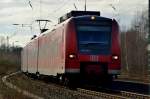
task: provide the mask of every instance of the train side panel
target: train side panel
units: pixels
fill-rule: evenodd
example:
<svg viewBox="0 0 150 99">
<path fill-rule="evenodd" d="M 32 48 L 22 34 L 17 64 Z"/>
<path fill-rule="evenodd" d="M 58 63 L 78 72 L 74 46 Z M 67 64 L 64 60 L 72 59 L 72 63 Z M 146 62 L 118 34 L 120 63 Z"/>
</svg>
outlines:
<svg viewBox="0 0 150 99">
<path fill-rule="evenodd" d="M 28 44 L 28 72 L 31 73 L 36 73 L 37 71 L 37 55 L 38 47 L 37 40 L 34 40 Z"/>
<path fill-rule="evenodd" d="M 63 29 L 64 28 L 61 27 L 57 28 L 58 29 L 52 31 L 52 32 L 45 34 L 39 38 L 39 60 L 38 58 L 39 62 L 38 71 L 40 74 L 48 75 L 51 75 L 56 76 L 58 74 L 63 74 L 64 72 L 65 66 L 64 57 L 65 59 L 64 54 L 64 42 Z"/>
<path fill-rule="evenodd" d="M 44 35 L 40 37 L 39 38 L 39 50 L 38 65 L 38 72 L 41 74 L 45 74 L 46 75 L 47 73 L 47 76 L 50 71 L 51 73 L 51 70 L 49 66 L 48 67 L 48 62 L 50 59 L 48 51 L 49 53 L 48 49 L 49 50 L 50 41 L 49 43 L 47 42 L 51 40 L 47 37 L 47 33 L 46 35 Z"/>
</svg>

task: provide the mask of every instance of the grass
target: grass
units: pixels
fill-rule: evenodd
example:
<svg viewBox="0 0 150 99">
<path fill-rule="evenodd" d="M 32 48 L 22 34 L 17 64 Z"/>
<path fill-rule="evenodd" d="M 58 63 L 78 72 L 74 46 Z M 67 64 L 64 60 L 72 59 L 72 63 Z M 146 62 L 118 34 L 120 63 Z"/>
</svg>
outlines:
<svg viewBox="0 0 150 99">
<path fill-rule="evenodd" d="M 4 75 L 14 72 L 19 70 L 19 68 L 20 68 L 18 63 L 14 62 L 10 62 L 9 60 L 0 60 L 0 95 L 1 95 L 3 99 L 31 99 L 27 97 L 22 95 L 21 93 L 16 92 L 16 90 L 8 88 L 9 87 L 5 86 L 1 79 Z"/>
<path fill-rule="evenodd" d="M 48 82 L 50 83 L 46 83 L 42 81 L 44 80 L 34 80 L 28 77 L 21 73 L 21 74 L 16 75 L 9 78 L 9 82 L 10 81 L 14 84 L 21 88 L 37 95 L 45 98 L 46 99 L 95 99 L 94 97 L 96 96 L 90 96 L 82 94 L 80 94 L 77 92 L 76 91 L 63 88 L 59 87 L 61 86 L 57 87 L 55 84 Z"/>
<path fill-rule="evenodd" d="M 0 94 L 2 95 L 3 99 L 31 99 L 27 97 L 22 95 L 23 94 L 21 94 L 17 92 L 16 91 L 16 90 L 8 88 L 8 87 L 4 85 L 2 81 L 0 79 Z"/>
<path fill-rule="evenodd" d="M 14 72 L 18 70 L 20 69 L 18 68 L 20 68 L 18 63 L 7 61 L 9 60 L 0 60 L 0 75 L 3 75 L 8 74 L 12 72 Z"/>
</svg>

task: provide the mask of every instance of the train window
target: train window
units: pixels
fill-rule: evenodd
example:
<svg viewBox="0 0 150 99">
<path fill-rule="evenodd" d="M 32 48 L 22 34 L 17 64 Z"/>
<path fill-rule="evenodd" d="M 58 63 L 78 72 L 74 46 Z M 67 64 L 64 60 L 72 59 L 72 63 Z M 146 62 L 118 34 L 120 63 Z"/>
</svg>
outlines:
<svg viewBox="0 0 150 99">
<path fill-rule="evenodd" d="M 95 26 L 91 25 L 93 26 L 87 25 L 88 26 L 84 25 L 79 26 L 81 25 L 77 26 L 78 43 L 79 51 L 80 53 L 87 54 L 108 54 L 110 53 L 111 33 L 111 27 L 109 26 Z"/>
</svg>

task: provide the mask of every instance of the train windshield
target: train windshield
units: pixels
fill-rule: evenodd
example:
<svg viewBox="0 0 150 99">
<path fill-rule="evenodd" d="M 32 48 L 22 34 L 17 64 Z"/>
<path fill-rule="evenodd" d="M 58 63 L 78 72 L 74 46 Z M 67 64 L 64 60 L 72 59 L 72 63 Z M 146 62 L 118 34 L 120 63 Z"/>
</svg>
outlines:
<svg viewBox="0 0 150 99">
<path fill-rule="evenodd" d="M 107 26 L 97 25 L 87 25 L 83 24 L 85 25 L 81 24 L 83 25 L 77 25 L 77 30 L 78 44 L 79 52 L 83 54 L 89 54 L 93 55 L 102 54 L 107 55 L 105 54 L 110 54 L 111 38 L 111 25 Z"/>
</svg>

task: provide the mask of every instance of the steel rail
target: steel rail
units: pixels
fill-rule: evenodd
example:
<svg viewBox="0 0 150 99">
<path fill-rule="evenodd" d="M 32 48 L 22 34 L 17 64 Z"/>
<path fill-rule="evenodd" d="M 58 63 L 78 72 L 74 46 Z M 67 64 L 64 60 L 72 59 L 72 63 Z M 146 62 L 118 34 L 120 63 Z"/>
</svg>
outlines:
<svg viewBox="0 0 150 99">
<path fill-rule="evenodd" d="M 85 89 L 77 88 L 77 89 L 79 92 L 91 95 L 101 97 L 107 99 L 131 99 L 123 96 L 110 94 L 102 92 L 93 91 Z"/>
<path fill-rule="evenodd" d="M 89 94 L 90 95 L 99 96 L 103 98 L 110 99 L 150 99 L 150 95 L 147 95 L 136 93 L 124 91 L 120 91 L 120 94 L 116 95 L 106 93 L 102 92 L 93 91 L 85 89 L 77 88 L 78 90 L 79 91 L 83 93 Z"/>
<path fill-rule="evenodd" d="M 124 91 L 121 91 L 121 95 L 127 97 L 129 97 L 133 99 L 150 99 L 150 95 L 147 95 L 136 93 Z"/>
</svg>

